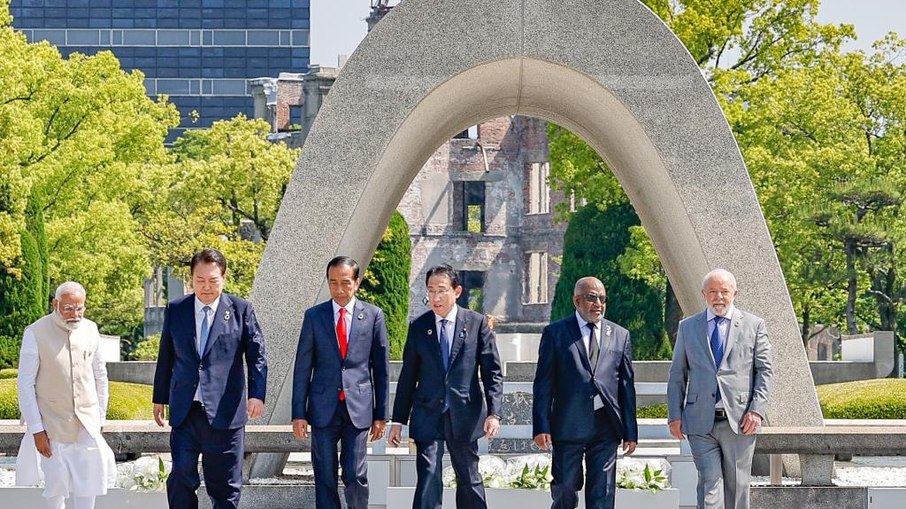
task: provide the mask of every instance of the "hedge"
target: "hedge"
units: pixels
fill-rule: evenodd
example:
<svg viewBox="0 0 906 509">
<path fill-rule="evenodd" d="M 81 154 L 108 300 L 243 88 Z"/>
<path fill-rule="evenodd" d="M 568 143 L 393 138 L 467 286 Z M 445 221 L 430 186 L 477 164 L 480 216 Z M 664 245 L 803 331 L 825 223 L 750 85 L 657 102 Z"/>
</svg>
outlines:
<svg viewBox="0 0 906 509">
<path fill-rule="evenodd" d="M 819 399 L 824 418 L 829 419 L 906 419 L 906 379 L 874 379 L 823 385 L 817 387 Z"/>
<path fill-rule="evenodd" d="M 147 385 L 119 382 L 110 382 L 110 399 L 107 416 L 111 420 L 149 420 L 153 418 L 152 409 L 152 387 Z M 0 379 L 0 419 L 19 419 L 21 415 L 18 407 L 16 378 Z"/>
</svg>

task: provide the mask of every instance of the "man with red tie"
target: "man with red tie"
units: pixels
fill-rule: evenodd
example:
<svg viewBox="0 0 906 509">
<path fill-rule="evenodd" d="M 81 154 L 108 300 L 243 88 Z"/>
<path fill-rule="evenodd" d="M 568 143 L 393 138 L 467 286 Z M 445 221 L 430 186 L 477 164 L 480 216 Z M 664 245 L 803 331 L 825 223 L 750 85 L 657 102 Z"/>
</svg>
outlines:
<svg viewBox="0 0 906 509">
<path fill-rule="evenodd" d="M 389 389 L 389 358 L 385 320 L 382 310 L 354 297 L 360 283 L 359 266 L 354 259 L 338 255 L 327 264 L 327 278 L 332 299 L 308 309 L 305 313 L 295 361 L 292 406 L 293 432 L 299 440 L 307 439 L 311 428 L 311 453 L 315 477 L 317 509 L 341 509 L 338 488 L 338 466 L 342 465 L 342 477 L 347 509 L 368 509 L 367 461 L 366 456 L 369 426 L 371 440 L 382 438 L 386 424 Z M 338 443 L 342 444 L 338 465 Z"/>
</svg>

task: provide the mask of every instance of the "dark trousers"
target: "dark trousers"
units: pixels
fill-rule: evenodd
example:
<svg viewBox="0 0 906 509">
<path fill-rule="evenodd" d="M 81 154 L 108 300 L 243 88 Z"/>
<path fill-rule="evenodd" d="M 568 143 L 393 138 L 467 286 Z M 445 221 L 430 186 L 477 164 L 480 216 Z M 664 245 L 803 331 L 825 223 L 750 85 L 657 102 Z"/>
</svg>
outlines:
<svg viewBox="0 0 906 509">
<path fill-rule="evenodd" d="M 338 466 L 342 465 L 342 478 L 347 509 L 368 509 L 369 493 L 367 478 L 367 446 L 368 428 L 362 429 L 355 427 L 351 421 L 345 402 L 340 400 L 331 422 L 326 427 L 313 427 L 311 435 L 311 451 L 315 480 L 317 509 L 341 509 L 338 491 Z M 338 441 L 341 445 L 338 465 Z"/>
<path fill-rule="evenodd" d="M 451 461 L 456 477 L 456 509 L 487 509 L 484 486 L 478 468 L 479 455 L 477 441 L 461 441 L 453 438 L 452 425 L 449 412 L 444 413 L 444 440 L 426 441 L 416 441 L 417 455 L 416 461 L 417 483 L 413 503 L 413 509 L 441 509 L 443 490 L 442 482 L 443 458 L 445 445 L 449 450 Z"/>
<path fill-rule="evenodd" d="M 214 509 L 234 509 L 238 507 L 242 480 L 242 465 L 244 449 L 244 428 L 223 430 L 215 429 L 209 424 L 203 408 L 198 402 L 193 404 L 185 421 L 171 431 L 170 442 L 173 464 L 171 473 L 167 480 L 168 505 L 172 509 L 197 509 L 198 503 L 196 491 L 200 485 L 198 470 L 198 459 L 201 454 L 206 489 Z"/>
<path fill-rule="evenodd" d="M 566 442 L 553 439 L 552 476 L 551 494 L 553 500 L 552 509 L 575 509 L 578 504 L 578 492 L 583 488 L 583 454 L 587 470 L 585 489 L 585 509 L 613 509 L 615 495 L 616 453 L 620 440 L 604 409 L 595 412 L 595 434 L 586 442 Z"/>
</svg>

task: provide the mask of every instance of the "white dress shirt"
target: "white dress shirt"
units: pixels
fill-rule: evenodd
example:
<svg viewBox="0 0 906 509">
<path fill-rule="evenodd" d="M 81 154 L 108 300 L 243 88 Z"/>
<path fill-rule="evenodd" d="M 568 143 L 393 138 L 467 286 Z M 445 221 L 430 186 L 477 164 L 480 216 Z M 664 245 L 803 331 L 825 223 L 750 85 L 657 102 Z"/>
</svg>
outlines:
<svg viewBox="0 0 906 509">
<path fill-rule="evenodd" d="M 435 312 L 435 319 L 437 330 L 437 334 L 438 342 L 440 342 L 440 333 L 442 328 L 441 324 L 441 320 L 447 320 L 446 328 L 444 328 L 444 333 L 448 341 L 448 359 L 452 350 L 455 334 L 455 326 L 457 315 L 458 306 L 454 305 L 446 317 L 442 317 Z"/>
<path fill-rule="evenodd" d="M 195 322 L 195 347 L 197 352 L 201 345 L 201 333 L 202 323 L 205 317 L 204 306 L 210 307 L 210 311 L 208 311 L 208 330 L 209 336 L 206 340 L 211 341 L 210 332 L 217 309 L 219 305 L 220 295 L 210 304 L 203 304 L 197 296 L 194 298 Z M 199 378 L 199 383 L 193 398 L 194 401 L 204 402 L 201 397 L 201 382 Z"/>
<path fill-rule="evenodd" d="M 341 307 L 346 309 L 345 319 L 344 319 L 346 328 L 347 340 L 347 348 L 350 337 L 352 317 L 356 302 L 356 298 L 354 296 L 346 305 Z M 333 309 L 334 327 L 335 331 L 339 321 L 341 306 L 336 301 L 332 300 L 331 301 Z M 337 338 L 338 343 L 339 345 L 339 338 Z"/>
<path fill-rule="evenodd" d="M 596 341 L 599 347 L 599 356 L 601 355 L 602 347 L 600 338 L 602 321 L 600 320 L 595 323 L 595 333 L 593 337 L 591 334 L 591 330 L 587 325 L 589 322 L 584 319 L 577 311 L 575 315 L 578 322 L 579 328 L 582 335 L 582 340 L 586 350 L 586 353 L 590 352 L 590 341 Z M 594 409 L 597 410 L 604 407 L 603 399 L 600 394 L 596 394 L 594 398 Z"/>
<path fill-rule="evenodd" d="M 22 417 L 26 422 L 29 433 L 33 435 L 44 430 L 43 422 L 41 418 L 35 391 L 36 380 L 39 368 L 39 358 L 37 341 L 31 329 L 26 329 L 23 338 L 20 353 L 20 361 L 18 370 L 17 383 Z M 92 368 L 94 375 L 100 413 L 100 421 L 102 426 L 104 425 L 109 396 L 108 392 L 107 375 L 105 364 L 100 355 L 100 351 L 96 349 L 92 363 Z"/>
<path fill-rule="evenodd" d="M 721 342 L 724 346 L 724 353 L 726 356 L 726 348 L 730 325 L 733 314 L 735 311 L 735 307 L 731 304 L 728 308 L 719 327 L 719 337 Z M 715 315 L 709 306 L 706 312 L 708 336 L 707 337 L 709 349 L 710 349 L 710 339 L 713 333 L 715 324 L 714 317 L 718 315 Z M 725 407 L 722 399 L 715 404 L 715 408 L 723 408 Z"/>
</svg>

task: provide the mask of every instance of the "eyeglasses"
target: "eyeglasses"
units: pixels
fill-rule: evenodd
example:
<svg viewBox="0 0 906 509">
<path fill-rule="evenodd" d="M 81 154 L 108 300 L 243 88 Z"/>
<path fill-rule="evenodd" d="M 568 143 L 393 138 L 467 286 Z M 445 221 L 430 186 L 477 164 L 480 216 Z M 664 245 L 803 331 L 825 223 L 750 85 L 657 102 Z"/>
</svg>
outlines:
<svg viewBox="0 0 906 509">
<path fill-rule="evenodd" d="M 445 297 L 452 293 L 452 289 L 443 289 L 439 290 L 427 290 L 427 298 L 432 299 L 438 297 Z"/>
<path fill-rule="evenodd" d="M 586 294 L 584 296 L 584 300 L 589 303 L 594 303 L 598 300 L 601 304 L 605 304 L 607 299 L 606 295 Z"/>
<path fill-rule="evenodd" d="M 63 306 L 62 307 L 62 311 L 67 313 L 78 312 L 84 312 L 86 308 L 84 305 L 80 305 L 76 306 L 72 305 L 65 305 Z"/>
</svg>

